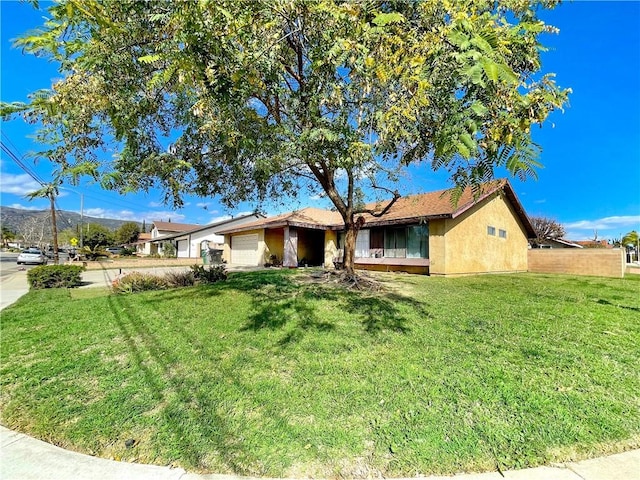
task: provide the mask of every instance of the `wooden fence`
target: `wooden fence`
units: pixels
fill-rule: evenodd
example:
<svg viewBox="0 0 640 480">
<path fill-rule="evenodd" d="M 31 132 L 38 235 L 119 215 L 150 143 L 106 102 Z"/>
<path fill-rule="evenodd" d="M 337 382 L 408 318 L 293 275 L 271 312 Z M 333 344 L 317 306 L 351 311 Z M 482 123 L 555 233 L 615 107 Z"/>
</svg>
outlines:
<svg viewBox="0 0 640 480">
<path fill-rule="evenodd" d="M 566 249 L 532 249 L 528 251 L 528 271 L 535 273 L 550 273 L 597 276 L 621 278 L 625 275 L 626 261 L 623 249 Z"/>
</svg>

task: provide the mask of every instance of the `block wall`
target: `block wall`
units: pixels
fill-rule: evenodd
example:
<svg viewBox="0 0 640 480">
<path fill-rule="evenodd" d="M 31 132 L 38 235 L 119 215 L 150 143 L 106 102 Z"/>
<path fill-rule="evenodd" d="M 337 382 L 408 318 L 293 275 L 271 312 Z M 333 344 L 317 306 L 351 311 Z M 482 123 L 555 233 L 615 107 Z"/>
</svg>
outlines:
<svg viewBox="0 0 640 480">
<path fill-rule="evenodd" d="M 530 249 L 528 253 L 528 271 L 535 273 L 551 273 L 624 278 L 625 264 L 624 252 L 620 249 Z"/>
</svg>

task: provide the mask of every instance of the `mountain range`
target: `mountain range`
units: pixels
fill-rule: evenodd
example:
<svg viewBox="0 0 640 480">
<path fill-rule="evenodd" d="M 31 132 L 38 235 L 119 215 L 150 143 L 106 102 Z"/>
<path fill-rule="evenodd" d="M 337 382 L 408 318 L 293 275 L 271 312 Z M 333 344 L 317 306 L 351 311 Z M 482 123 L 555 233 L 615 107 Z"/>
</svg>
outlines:
<svg viewBox="0 0 640 480">
<path fill-rule="evenodd" d="M 51 214 L 50 210 L 31 210 L 0 206 L 0 224 L 5 227 L 14 232 L 19 232 L 22 226 L 27 222 L 37 220 L 49 224 L 51 223 Z M 60 210 L 56 210 L 56 217 L 58 230 L 60 231 L 71 228 L 75 228 L 82 223 L 84 225 L 91 223 L 99 224 L 111 230 L 115 230 L 128 221 L 122 220 L 83 216 L 74 212 Z"/>
</svg>

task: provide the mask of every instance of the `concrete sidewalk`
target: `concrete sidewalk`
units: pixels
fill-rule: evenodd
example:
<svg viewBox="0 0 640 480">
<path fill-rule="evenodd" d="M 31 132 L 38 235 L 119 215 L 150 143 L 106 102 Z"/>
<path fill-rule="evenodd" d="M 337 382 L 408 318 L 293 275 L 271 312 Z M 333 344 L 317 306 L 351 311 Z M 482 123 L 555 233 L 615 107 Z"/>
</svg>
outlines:
<svg viewBox="0 0 640 480">
<path fill-rule="evenodd" d="M 19 433 L 0 427 L 0 479 L 5 480 L 136 480 L 234 480 L 250 478 L 230 475 L 209 474 L 205 475 L 189 473 L 182 469 L 159 466 L 126 463 L 94 457 L 65 450 Z M 461 474 L 453 476 L 441 476 L 419 477 L 423 480 L 442 480 L 455 478 L 457 480 L 501 480 L 505 479 L 522 480 L 640 480 L 640 449 L 606 457 L 578 462 L 513 471 L 472 474 Z"/>
<path fill-rule="evenodd" d="M 123 268 L 87 270 L 82 273 L 82 278 L 83 284 L 80 288 L 103 287 L 103 286 L 110 287 L 112 283 L 119 274 L 137 271 L 158 275 L 162 275 L 169 271 L 181 271 L 190 270 L 188 266 L 156 267 L 136 268 Z M 12 304 L 28 292 L 27 271 L 23 270 L 0 279 L 0 310 L 1 310 Z"/>
<path fill-rule="evenodd" d="M 181 480 L 247 480 L 248 477 L 215 474 L 203 475 L 189 473 L 182 469 L 159 466 L 127 463 L 94 457 L 66 450 L 5 428 L 0 426 L 0 480 Z M 453 476 L 439 476 L 421 477 L 422 480 L 500 480 L 504 479 L 521 480 L 640 480 L 640 450 L 633 450 L 624 453 L 577 462 L 512 471 L 475 474 L 460 474 Z M 13 303 L 28 291 L 26 271 L 20 271 L 13 275 L 3 278 L 0 284 L 0 310 Z M 112 269 L 108 270 L 91 270 L 82 273 L 84 288 L 109 286 L 117 275 L 134 269 Z M 161 274 L 168 270 L 185 269 L 189 267 L 156 267 L 143 270 L 150 273 Z"/>
</svg>

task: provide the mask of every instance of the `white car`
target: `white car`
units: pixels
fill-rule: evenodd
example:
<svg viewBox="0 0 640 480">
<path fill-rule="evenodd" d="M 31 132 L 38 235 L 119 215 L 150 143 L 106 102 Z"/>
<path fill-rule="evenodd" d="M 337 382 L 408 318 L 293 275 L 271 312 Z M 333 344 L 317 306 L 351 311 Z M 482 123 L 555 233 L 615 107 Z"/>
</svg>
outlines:
<svg viewBox="0 0 640 480">
<path fill-rule="evenodd" d="M 18 255 L 17 260 L 17 265 L 24 264 L 32 264 L 47 265 L 47 258 L 42 251 L 36 248 L 29 248 L 24 250 Z"/>
</svg>

